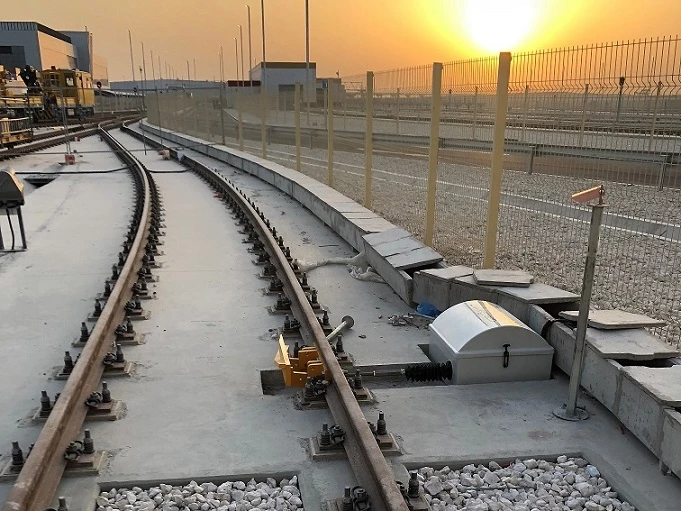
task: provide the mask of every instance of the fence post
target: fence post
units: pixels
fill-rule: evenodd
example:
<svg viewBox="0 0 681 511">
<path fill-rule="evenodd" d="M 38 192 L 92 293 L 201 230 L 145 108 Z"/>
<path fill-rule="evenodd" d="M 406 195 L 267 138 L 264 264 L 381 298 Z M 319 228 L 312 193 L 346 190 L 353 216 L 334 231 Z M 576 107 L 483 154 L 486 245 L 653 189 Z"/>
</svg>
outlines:
<svg viewBox="0 0 681 511">
<path fill-rule="evenodd" d="M 237 83 L 237 94 L 238 116 L 238 127 L 237 134 L 239 142 L 239 147 L 240 151 L 244 151 L 244 141 L 242 111 L 243 110 L 242 103 L 242 97 L 241 90 Z"/>
<path fill-rule="evenodd" d="M 347 130 L 347 92 L 343 90 L 343 106 L 344 110 L 343 119 L 343 130 Z"/>
<path fill-rule="evenodd" d="M 224 83 L 222 80 L 220 83 L 220 111 L 221 133 L 221 141 L 223 146 L 226 145 L 225 134 L 224 111 L 224 94 L 223 87 Z"/>
<path fill-rule="evenodd" d="M 261 120 L 261 129 L 262 151 L 262 157 L 267 159 L 267 135 L 266 118 L 268 110 L 267 105 L 268 101 L 267 100 L 268 98 L 265 91 L 265 89 L 261 84 L 260 91 Z"/>
<path fill-rule="evenodd" d="M 431 115 L 431 126 L 429 156 L 429 166 L 427 190 L 426 222 L 424 243 L 428 246 L 433 246 L 435 212 L 436 190 L 438 167 L 439 141 L 439 131 L 441 111 L 441 95 L 442 63 L 434 63 L 432 73 L 432 92 Z"/>
<path fill-rule="evenodd" d="M 476 138 L 477 119 L 478 101 L 478 87 L 476 86 L 475 88 L 473 104 L 473 112 L 472 135 L 472 139 L 475 140 Z"/>
<path fill-rule="evenodd" d="M 583 144 L 583 138 L 585 126 L 587 105 L 588 101 L 589 85 L 588 82 L 585 86 L 583 101 L 582 106 L 582 111 L 578 144 L 581 147 Z"/>
<path fill-rule="evenodd" d="M 508 100 L 508 90 L 510 75 L 511 52 L 500 52 L 499 57 L 496 100 L 496 115 L 495 119 L 492 158 L 490 189 L 488 205 L 489 206 L 485 242 L 485 249 L 484 268 L 493 268 L 495 264 L 499 213 L 503 168 L 504 143 Z"/>
<path fill-rule="evenodd" d="M 657 85 L 656 95 L 654 102 L 654 109 L 652 122 L 647 151 L 651 151 L 653 142 L 656 122 L 656 118 L 658 113 L 658 109 L 659 99 L 662 87 L 662 83 L 660 80 Z"/>
<path fill-rule="evenodd" d="M 333 107 L 334 95 L 333 91 L 334 83 L 329 79 L 327 91 L 327 130 L 328 140 L 327 144 L 328 166 L 328 173 L 327 182 L 328 186 L 333 187 L 334 183 L 333 168 L 334 149 L 333 144 L 334 140 L 333 117 Z"/>
<path fill-rule="evenodd" d="M 365 208 L 372 209 L 372 184 L 373 162 L 373 97 L 374 75 L 373 71 L 368 71 L 366 77 L 367 90 L 366 91 L 366 103 L 365 114 L 366 122 L 365 145 Z"/>
<path fill-rule="evenodd" d="M 528 109 L 529 85 L 526 85 L 524 93 L 523 106 L 523 116 L 522 129 L 520 139 L 521 143 L 525 140 L 525 136 L 527 116 Z"/>
<path fill-rule="evenodd" d="M 199 101 L 198 96 L 193 96 L 194 98 L 193 105 L 194 103 L 194 119 L 195 135 L 196 137 L 200 137 L 199 128 Z"/>
<path fill-rule="evenodd" d="M 400 88 L 397 88 L 396 91 L 397 95 L 396 100 L 396 134 L 398 134 L 399 136 L 400 130 Z"/>
<path fill-rule="evenodd" d="M 296 156 L 296 169 L 299 173 L 301 170 L 301 143 L 300 112 L 301 88 L 300 83 L 295 83 L 294 106 L 294 116 L 295 134 Z"/>
</svg>

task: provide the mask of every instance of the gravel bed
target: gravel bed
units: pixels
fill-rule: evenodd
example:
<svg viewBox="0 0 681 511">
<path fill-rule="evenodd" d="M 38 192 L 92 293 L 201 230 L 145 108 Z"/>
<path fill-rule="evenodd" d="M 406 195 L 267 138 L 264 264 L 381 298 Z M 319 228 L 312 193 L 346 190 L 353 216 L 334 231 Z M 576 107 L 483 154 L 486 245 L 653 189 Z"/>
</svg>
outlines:
<svg viewBox="0 0 681 511">
<path fill-rule="evenodd" d="M 533 459 L 517 460 L 505 468 L 492 460 L 487 466 L 470 464 L 459 470 L 453 470 L 447 467 L 438 470 L 428 467 L 418 469 L 419 486 L 430 506 L 432 511 L 452 511 L 456 510 L 479 511 L 635 511 L 635 507 L 620 499 L 618 493 L 612 490 L 597 468 L 582 458 L 570 458 L 560 455 L 555 462 Z"/>
<path fill-rule="evenodd" d="M 257 482 L 253 479 L 247 482 L 241 481 L 227 481 L 218 485 L 211 482 L 199 484 L 193 480 L 185 486 L 175 486 L 168 484 L 162 484 L 146 489 L 138 487 L 114 489 L 101 492 L 96 501 L 97 511 L 207 511 L 211 510 L 228 511 L 246 511 L 250 509 L 272 509 L 278 511 L 290 511 L 303 510 L 303 505 L 297 483 L 297 475 L 289 479 L 283 479 L 278 483 L 274 478 L 267 478 L 266 482 Z"/>
</svg>

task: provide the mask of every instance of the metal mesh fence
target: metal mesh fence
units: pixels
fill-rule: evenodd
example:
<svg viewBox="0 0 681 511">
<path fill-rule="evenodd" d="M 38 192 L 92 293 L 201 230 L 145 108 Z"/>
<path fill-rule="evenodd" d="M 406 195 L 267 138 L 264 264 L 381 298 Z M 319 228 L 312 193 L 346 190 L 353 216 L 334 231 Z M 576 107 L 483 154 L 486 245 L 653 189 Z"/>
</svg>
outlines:
<svg viewBox="0 0 681 511">
<path fill-rule="evenodd" d="M 604 218 L 593 305 L 643 313 L 671 323 L 658 332 L 672 344 L 681 341 L 681 297 L 679 244 L 681 240 L 681 53 L 678 39 L 659 39 L 514 54 L 512 59 L 505 135 L 496 267 L 529 270 L 539 281 L 580 292 L 590 214 L 590 209 L 570 202 L 571 193 L 604 183 L 608 207 Z M 441 92 L 435 212 L 426 211 L 431 121 L 433 66 L 422 66 L 375 73 L 372 93 L 371 209 L 423 239 L 427 214 L 435 215 L 433 246 L 452 264 L 483 265 L 497 99 L 498 58 L 487 58 L 443 64 Z M 213 87 L 189 93 L 178 91 L 147 95 L 149 121 L 218 143 L 263 156 L 294 169 L 301 154 L 299 171 L 333 187 L 362 204 L 366 196 L 367 74 L 326 80 L 310 101 L 296 99 L 294 86 L 280 88 L 278 92 L 265 94 L 257 87 Z M 300 120 L 300 144 L 295 144 L 296 111 Z"/>
<path fill-rule="evenodd" d="M 420 239 L 424 238 L 426 210 L 428 167 L 428 151 L 432 97 L 432 65 L 422 66 L 379 72 L 374 75 L 373 166 L 373 209 L 392 222 L 408 230 Z"/>
<path fill-rule="evenodd" d="M 490 183 L 491 144 L 478 145 L 477 141 L 491 142 L 495 110 L 497 70 L 498 62 L 496 57 L 448 63 L 443 66 L 442 85 L 442 98 L 437 192 L 436 199 L 434 245 L 448 260 L 461 264 L 478 266 L 482 264 L 488 205 L 487 197 Z"/>
<path fill-rule="evenodd" d="M 570 193 L 604 183 L 608 207 L 604 216 L 593 301 L 597 308 L 619 308 L 670 321 L 662 334 L 677 343 L 681 338 L 679 270 L 681 266 L 681 203 L 679 170 L 681 107 L 678 96 L 680 64 L 677 39 L 660 39 L 514 54 L 511 69 L 504 172 L 500 215 L 498 265 L 528 269 L 540 280 L 579 293 L 591 210 L 570 201 Z"/>
</svg>

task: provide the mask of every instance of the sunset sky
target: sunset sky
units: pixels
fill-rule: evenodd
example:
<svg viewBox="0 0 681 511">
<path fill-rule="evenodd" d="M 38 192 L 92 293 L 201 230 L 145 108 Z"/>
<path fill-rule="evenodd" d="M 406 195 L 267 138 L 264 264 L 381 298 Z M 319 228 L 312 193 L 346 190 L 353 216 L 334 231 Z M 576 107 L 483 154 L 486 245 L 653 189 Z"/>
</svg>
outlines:
<svg viewBox="0 0 681 511">
<path fill-rule="evenodd" d="M 310 0 L 310 59 L 318 63 L 318 76 L 344 75 L 488 55 L 502 50 L 515 51 L 674 35 L 681 19 L 681 0 Z M 186 61 L 196 58 L 198 78 L 210 80 L 218 76 L 218 53 L 220 45 L 224 45 L 226 74 L 230 78 L 235 76 L 234 37 L 238 37 L 238 23 L 244 26 L 244 58 L 248 61 L 248 36 L 245 4 L 251 4 L 253 58 L 259 62 L 262 56 L 259 0 L 71 0 L 61 1 L 33 0 L 29 2 L 4 1 L 1 14 L 3 21 L 37 21 L 57 30 L 78 30 L 87 25 L 94 35 L 95 52 L 107 58 L 110 80 L 131 79 L 128 30 L 132 30 L 136 69 L 141 63 L 140 41 L 144 41 L 148 58 L 150 49 L 186 78 Z M 304 0 L 265 0 L 267 60 L 305 60 Z M 147 72 L 150 77 L 150 63 L 147 57 Z"/>
</svg>

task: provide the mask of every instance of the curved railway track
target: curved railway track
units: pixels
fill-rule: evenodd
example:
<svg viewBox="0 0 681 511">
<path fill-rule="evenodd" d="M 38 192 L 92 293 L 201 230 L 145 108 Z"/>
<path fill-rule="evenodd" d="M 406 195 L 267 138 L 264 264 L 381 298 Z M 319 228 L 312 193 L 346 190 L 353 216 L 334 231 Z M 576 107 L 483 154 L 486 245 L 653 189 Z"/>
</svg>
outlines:
<svg viewBox="0 0 681 511">
<path fill-rule="evenodd" d="M 41 511 L 49 507 L 67 465 L 65 453 L 70 444 L 78 438 L 88 410 L 85 401 L 98 387 L 105 368 L 103 361 L 106 355 L 110 351 L 115 330 L 125 317 L 124 307 L 132 295 L 132 286 L 137 280 L 138 271 L 142 268 L 145 249 L 153 245 L 154 222 L 159 219 L 160 213 L 159 199 L 152 181 L 145 170 L 134 157 L 101 126 L 95 129 L 128 166 L 135 183 L 136 193 L 135 210 L 129 230 L 125 261 L 111 290 L 110 294 L 64 387 L 21 470 L 3 508 L 6 511 Z M 122 121 L 114 121 L 113 126 Z"/>
<path fill-rule="evenodd" d="M 275 235 L 277 228 L 268 221 L 253 201 L 222 175 L 191 157 L 184 156 L 181 162 L 191 169 L 214 189 L 222 194 L 228 206 L 234 211 L 239 210 L 246 216 L 246 222 L 253 228 L 268 254 L 283 285 L 284 292 L 291 302 L 291 310 L 300 323 L 300 328 L 303 339 L 314 344 L 324 364 L 326 378 L 334 383 L 327 388 L 326 399 L 333 418 L 346 434 L 344 445 L 347 456 L 356 478 L 371 497 L 372 509 L 380 511 L 407 511 L 408 506 L 391 469 L 381 451 L 343 371 L 331 347 L 303 288 Z M 123 130 L 139 138 L 137 133 L 124 127 Z M 159 143 L 151 141 L 157 147 L 161 147 Z"/>
</svg>

